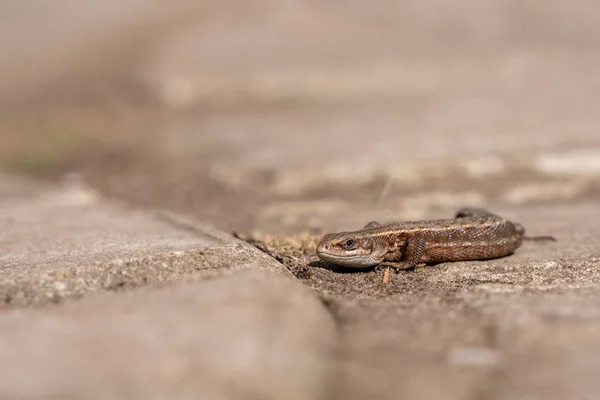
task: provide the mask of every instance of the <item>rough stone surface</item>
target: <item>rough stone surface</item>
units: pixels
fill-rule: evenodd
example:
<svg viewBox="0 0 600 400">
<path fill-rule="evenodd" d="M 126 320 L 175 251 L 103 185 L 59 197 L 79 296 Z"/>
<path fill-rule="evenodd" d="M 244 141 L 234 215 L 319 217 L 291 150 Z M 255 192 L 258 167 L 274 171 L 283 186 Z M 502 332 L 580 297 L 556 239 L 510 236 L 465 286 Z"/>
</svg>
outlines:
<svg viewBox="0 0 600 400">
<path fill-rule="evenodd" d="M 34 184 L 0 175 L 1 188 L 0 197 L 0 269 L 3 278 L 0 282 L 0 303 L 16 305 L 54 301 L 102 289 L 118 289 L 128 285 L 156 283 L 183 277 L 192 273 L 204 273 L 226 269 L 251 267 L 268 269 L 286 274 L 285 268 L 254 248 L 216 229 L 191 222 L 166 212 L 155 212 L 129 209 L 101 198 L 92 190 L 73 184 L 58 188 L 33 188 Z"/>
<path fill-rule="evenodd" d="M 107 192 L 140 203 L 193 212 L 198 217 L 237 229 L 257 228 L 286 231 L 319 227 L 331 213 L 383 207 L 409 218 L 464 201 L 505 205 L 576 201 L 600 194 L 598 167 L 600 144 L 596 128 L 598 95 L 598 5 L 579 0 L 568 7 L 558 0 L 538 4 L 513 0 L 482 3 L 465 0 L 455 9 L 440 0 L 423 3 L 384 0 L 366 5 L 356 1 L 344 8 L 314 0 L 298 3 L 269 0 L 250 6 L 239 0 L 215 3 L 180 0 L 165 5 L 155 1 L 107 1 L 101 5 L 78 1 L 57 12 L 49 0 L 40 1 L 37 14 L 11 0 L 1 30 L 7 60 L 0 72 L 0 84 L 9 103 L 22 86 L 49 96 L 53 100 L 59 95 L 75 97 L 76 113 L 91 114 L 78 100 L 108 96 L 103 90 L 150 92 L 156 108 L 131 111 L 129 119 L 117 117 L 114 131 L 96 122 L 103 117 L 112 125 L 114 113 L 64 127 L 83 132 L 110 131 L 113 136 L 134 137 L 132 155 L 91 166 L 96 184 Z M 299 197 L 343 203 L 337 208 L 304 205 L 305 213 L 296 219 L 293 204 L 280 204 L 277 199 L 295 200 Z M 40 124 L 50 131 L 62 129 L 65 121 L 49 112 Z M 22 129 L 18 133 L 36 128 L 26 112 Z M 24 96 L 43 103 L 46 96 Z M 21 68 L 32 63 L 38 69 Z"/>
<path fill-rule="evenodd" d="M 531 288 L 513 291 L 496 288 L 471 290 L 466 288 L 455 294 L 423 297 L 413 300 L 392 298 L 378 301 L 363 301 L 357 306 L 343 305 L 339 311 L 348 318 L 341 331 L 345 351 L 341 359 L 336 398 L 412 398 L 416 399 L 519 398 L 543 399 L 590 398 L 600 393 L 600 389 L 594 372 L 598 367 L 599 324 L 597 300 L 599 285 L 586 288 L 571 288 L 545 292 Z"/>
<path fill-rule="evenodd" d="M 492 178 L 502 182 L 529 180 L 530 175 L 550 176 L 557 180 L 565 174 L 588 175 L 590 159 L 599 159 L 600 145 L 596 129 L 597 79 L 600 43 L 582 32 L 598 32 L 589 15 L 599 6 L 577 1 L 569 15 L 558 0 L 536 7 L 519 1 L 461 2 L 461 11 L 449 10 L 445 1 L 431 0 L 419 7 L 408 1 L 381 1 L 367 5 L 355 3 L 343 9 L 314 0 L 300 4 L 265 2 L 259 7 L 231 9 L 227 17 L 236 30 L 219 23 L 208 26 L 202 21 L 173 35 L 155 54 L 144 70 L 149 82 L 167 106 L 202 110 L 204 105 L 223 112 L 166 114 L 152 136 L 157 149 L 167 149 L 170 156 L 206 161 L 212 178 L 228 187 L 249 190 L 260 182 L 262 189 L 274 195 L 301 195 L 309 190 L 365 184 L 382 177 L 397 179 L 396 188 L 403 189 L 402 183 L 428 183 L 433 177 L 451 182 L 475 178 Z M 560 194 L 549 194 L 551 199 L 561 198 Z M 585 50 L 574 43 L 585 43 Z"/>
<path fill-rule="evenodd" d="M 503 214 L 523 223 L 531 235 L 551 234 L 557 237 L 558 242 L 550 244 L 527 242 L 512 256 L 495 260 L 472 262 L 446 263 L 391 275 L 389 285 L 374 283 L 365 275 L 332 277 L 328 271 L 320 272 L 322 283 L 327 276 L 329 292 L 339 292 L 341 288 L 351 287 L 364 289 L 346 291 L 343 299 L 332 300 L 340 320 L 341 352 L 337 398 L 390 398 L 395 396 L 418 399 L 507 398 L 555 399 L 574 398 L 590 398 L 600 393 L 600 387 L 592 372 L 599 367 L 600 294 L 600 233 L 595 216 L 600 215 L 600 205 L 587 203 L 571 207 L 552 206 L 520 209 L 517 213 L 506 209 Z"/>
<path fill-rule="evenodd" d="M 233 399 L 326 399 L 334 339 L 334 324 L 330 315 L 310 291 L 291 279 L 272 272 L 245 269 L 220 278 L 192 283 L 169 285 L 165 288 L 136 290 L 118 294 L 104 294 L 60 306 L 20 311 L 5 311 L 0 316 L 0 329 L 2 340 L 0 347 L 0 399 L 52 398 L 69 399 Z"/>
</svg>

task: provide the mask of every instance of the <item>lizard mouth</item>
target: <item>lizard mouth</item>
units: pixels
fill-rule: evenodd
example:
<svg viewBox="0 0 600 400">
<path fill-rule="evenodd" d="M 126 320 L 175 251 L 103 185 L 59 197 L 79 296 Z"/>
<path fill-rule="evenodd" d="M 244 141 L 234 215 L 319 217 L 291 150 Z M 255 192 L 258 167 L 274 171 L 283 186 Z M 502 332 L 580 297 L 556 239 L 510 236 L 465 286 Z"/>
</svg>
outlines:
<svg viewBox="0 0 600 400">
<path fill-rule="evenodd" d="M 353 268 L 362 268 L 371 267 L 379 264 L 382 260 L 375 260 L 371 257 L 367 255 L 340 256 L 331 254 L 326 252 L 327 251 L 317 249 L 317 254 L 320 259 L 334 265 Z"/>
</svg>

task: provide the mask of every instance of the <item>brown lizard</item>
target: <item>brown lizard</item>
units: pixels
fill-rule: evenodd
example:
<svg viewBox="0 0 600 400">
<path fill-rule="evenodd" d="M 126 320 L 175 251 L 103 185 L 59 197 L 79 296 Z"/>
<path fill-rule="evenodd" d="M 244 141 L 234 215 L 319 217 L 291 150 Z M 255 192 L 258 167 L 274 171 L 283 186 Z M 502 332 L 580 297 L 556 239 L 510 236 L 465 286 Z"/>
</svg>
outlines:
<svg viewBox="0 0 600 400">
<path fill-rule="evenodd" d="M 523 226 L 482 209 L 474 208 L 463 208 L 457 212 L 455 218 L 412 222 L 398 222 L 383 224 L 373 221 L 366 225 L 363 230 L 326 234 L 317 247 L 317 254 L 320 259 L 335 265 L 353 268 L 373 267 L 387 261 L 397 263 L 394 267 L 405 269 L 413 268 L 421 263 L 435 263 L 453 261 L 482 260 L 496 258 L 512 254 L 521 244 L 524 239 L 556 241 L 553 236 L 524 237 L 525 230 Z"/>
</svg>

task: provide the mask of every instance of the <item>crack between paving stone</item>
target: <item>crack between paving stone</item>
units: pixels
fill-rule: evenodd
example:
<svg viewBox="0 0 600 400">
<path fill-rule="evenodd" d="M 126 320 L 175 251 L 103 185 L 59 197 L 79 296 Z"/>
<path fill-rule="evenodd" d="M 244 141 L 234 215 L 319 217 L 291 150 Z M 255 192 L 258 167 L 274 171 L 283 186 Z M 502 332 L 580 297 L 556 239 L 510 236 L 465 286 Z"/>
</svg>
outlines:
<svg viewBox="0 0 600 400">
<path fill-rule="evenodd" d="M 234 236 L 228 234 L 208 224 L 202 224 L 188 217 L 183 216 L 167 210 L 154 210 L 153 215 L 158 219 L 180 229 L 202 235 L 202 236 L 224 241 L 231 241 Z"/>
<path fill-rule="evenodd" d="M 335 382 L 339 369 L 339 365 L 343 352 L 341 329 L 343 324 L 343 318 L 339 312 L 340 306 L 337 298 L 333 296 L 321 293 L 304 285 L 298 275 L 304 273 L 307 267 L 299 266 L 287 266 L 283 255 L 275 254 L 266 247 L 262 245 L 260 241 L 251 241 L 243 239 L 234 232 L 233 236 L 246 243 L 256 248 L 273 259 L 281 265 L 293 275 L 294 279 L 308 289 L 312 291 L 330 317 L 333 322 L 334 328 L 333 336 L 335 340 L 332 345 L 331 362 L 331 369 L 329 382 L 326 389 L 324 398 L 329 399 L 334 399 L 338 390 Z M 290 258 L 287 263 L 296 261 Z"/>
</svg>

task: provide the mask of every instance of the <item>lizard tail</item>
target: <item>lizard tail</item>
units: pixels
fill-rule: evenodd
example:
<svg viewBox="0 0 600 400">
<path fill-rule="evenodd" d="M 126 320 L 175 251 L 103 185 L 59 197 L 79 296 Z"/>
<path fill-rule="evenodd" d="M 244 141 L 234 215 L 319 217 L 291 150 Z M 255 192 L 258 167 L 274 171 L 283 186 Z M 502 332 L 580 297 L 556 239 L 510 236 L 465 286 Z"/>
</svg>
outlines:
<svg viewBox="0 0 600 400">
<path fill-rule="evenodd" d="M 532 237 L 524 236 L 523 238 L 524 240 L 539 241 L 550 241 L 554 242 L 558 240 L 555 237 L 551 236 L 538 236 Z"/>
<path fill-rule="evenodd" d="M 536 236 L 532 237 L 528 236 L 525 236 L 525 229 L 522 225 L 518 223 L 514 223 L 515 228 L 518 233 L 522 236 L 523 236 L 523 240 L 538 241 L 550 241 L 554 242 L 558 240 L 555 237 L 551 236 Z"/>
</svg>

